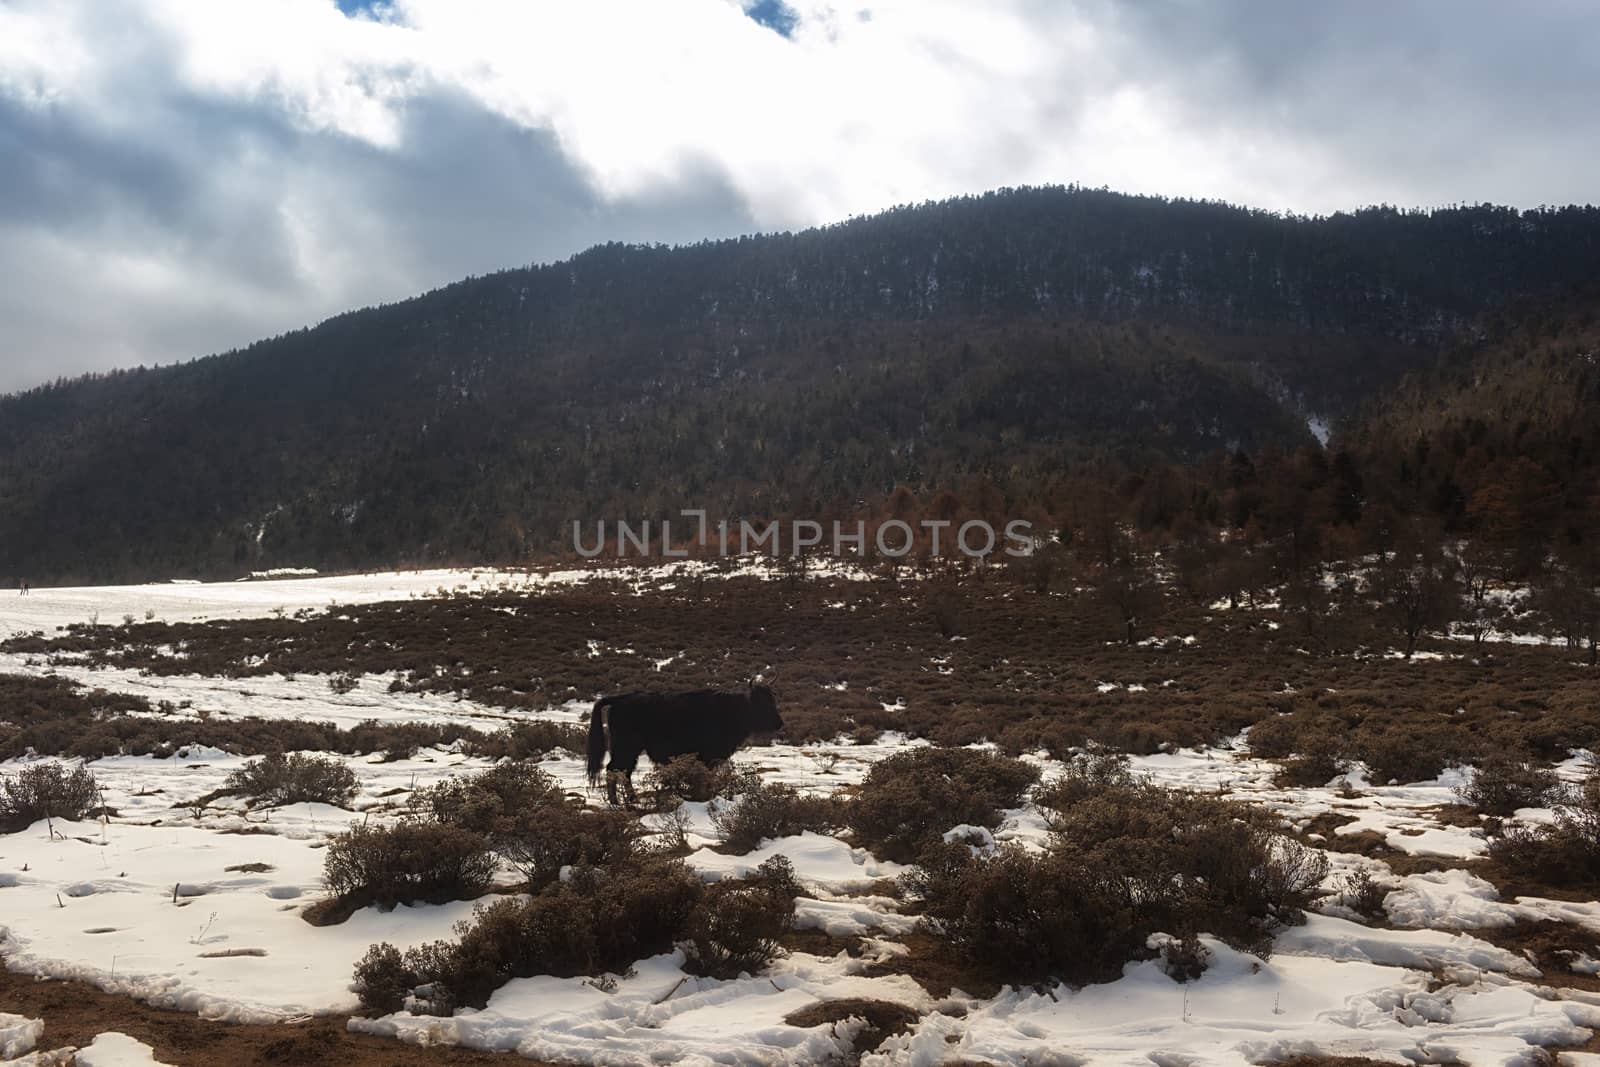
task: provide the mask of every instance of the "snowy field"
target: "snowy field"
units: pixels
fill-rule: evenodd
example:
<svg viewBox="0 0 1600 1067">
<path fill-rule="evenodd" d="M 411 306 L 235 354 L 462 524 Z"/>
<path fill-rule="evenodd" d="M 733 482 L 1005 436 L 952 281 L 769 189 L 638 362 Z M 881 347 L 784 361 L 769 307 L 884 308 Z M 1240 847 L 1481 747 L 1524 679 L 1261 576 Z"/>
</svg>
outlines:
<svg viewBox="0 0 1600 1067">
<path fill-rule="evenodd" d="M 111 625 L 128 616 L 141 620 L 148 616 L 171 623 L 236 618 L 263 617 L 273 613 L 326 608 L 333 604 L 351 604 L 406 599 L 447 590 L 475 590 L 528 581 L 528 573 L 481 570 L 434 570 L 347 576 L 283 578 L 213 583 L 172 582 L 122 586 L 32 588 L 26 597 L 13 590 L 0 595 L 0 637 L 32 631 L 52 632 L 58 627 L 97 620 Z"/>
<path fill-rule="evenodd" d="M 1366 1057 L 1384 1062 L 1534 1067 L 1539 1045 L 1582 1046 L 1600 1026 L 1600 994 L 1548 979 L 1526 956 L 1479 936 L 1523 921 L 1554 920 L 1593 935 L 1596 950 L 1571 962 L 1574 973 L 1600 972 L 1600 903 L 1499 897 L 1490 883 L 1461 868 L 1399 875 L 1384 860 L 1333 850 L 1325 897 L 1305 924 L 1283 933 L 1266 962 L 1204 937 L 1212 965 L 1196 982 L 1178 985 L 1153 961 L 1130 963 L 1119 980 L 1080 989 L 1006 989 L 988 998 L 956 990 L 937 998 L 907 974 L 872 974 L 873 964 L 903 953 L 917 920 L 873 887 L 902 870 L 840 840 L 811 833 L 769 842 L 744 857 L 719 853 L 706 804 L 688 804 L 689 863 L 706 881 L 744 875 L 770 854 L 788 856 L 807 891 L 796 906 L 796 927 L 865 940 L 862 955 L 790 953 L 759 975 L 724 981 L 687 975 L 680 952 L 643 960 L 613 983 L 543 977 L 511 980 L 482 1009 L 444 1018 L 405 1014 L 351 1020 L 348 1027 L 421 1045 L 456 1044 L 559 1062 L 610 1064 L 809 1064 L 847 1055 L 861 1020 L 793 1027 L 784 1017 L 827 1000 L 860 999 L 906 1005 L 919 1019 L 862 1060 L 870 1064 L 981 1063 L 1230 1067 L 1310 1056 Z M 101 989 L 210 1019 L 261 1022 L 357 1012 L 350 969 L 375 941 L 407 946 L 447 936 L 472 903 L 362 910 L 340 925 L 310 926 L 300 912 L 324 896 L 321 852 L 330 836 L 358 822 L 394 818 L 414 791 L 490 764 L 454 751 L 424 749 L 409 758 L 340 757 L 357 775 L 360 791 L 346 809 L 310 804 L 255 811 L 233 796 L 198 805 L 246 761 L 236 754 L 190 747 L 167 759 L 118 756 L 90 762 L 114 817 L 33 827 L 0 838 L 0 951 L 12 972 L 86 981 Z M 1337 834 L 1376 833 L 1396 854 L 1459 863 L 1484 854 L 1481 831 L 1439 820 L 1464 772 L 1453 769 L 1431 782 L 1387 787 L 1354 774 L 1318 788 L 1286 789 L 1272 783 L 1278 765 L 1251 757 L 1244 735 L 1228 746 L 1134 758 L 1133 770 L 1161 784 L 1261 803 L 1299 829 L 1331 813 L 1346 819 Z M 46 590 L 0 599 L 0 634 L 42 630 L 99 616 L 203 620 L 519 585 L 583 580 L 582 572 L 532 574 L 481 570 L 213 584 Z M 46 665 L 33 656 L 3 655 L 0 673 L 52 674 L 213 714 L 325 722 L 470 723 L 491 729 L 531 715 L 445 698 L 387 691 L 387 678 L 371 675 L 349 693 L 334 693 L 325 677 L 226 679 Z M 859 783 L 873 762 L 906 746 L 887 732 L 870 744 L 774 745 L 741 753 L 742 764 L 819 795 Z M 1338 880 L 1363 866 L 1384 886 L 1384 921 L 1367 922 L 1337 903 Z M 47 1062 L 33 1020 L 0 1013 L 0 1061 Z M 155 1063 L 149 1048 L 111 1031 L 77 1054 L 77 1064 Z M 1031 803 L 1007 813 L 995 839 L 1042 847 L 1046 823 Z M 572 792 L 586 791 L 579 755 L 553 752 L 542 765 Z M 577 723 L 586 702 L 550 706 L 530 717 Z M 1586 757 L 1576 752 L 1559 773 L 1576 780 Z M 1523 809 L 1517 820 L 1549 821 L 1549 810 Z M 1047 783 L 1060 766 L 1035 755 Z"/>
<path fill-rule="evenodd" d="M 647 565 L 618 565 L 597 569 L 439 569 L 347 575 L 276 577 L 265 571 L 260 579 L 205 583 L 181 581 L 135 585 L 31 588 L 25 597 L 16 590 L 0 591 L 0 639 L 33 631 L 52 632 L 60 627 L 92 621 L 111 626 L 125 619 L 191 622 L 260 617 L 351 605 L 497 590 L 530 590 L 591 580 L 597 577 L 636 583 L 678 575 L 702 574 L 708 577 L 771 576 L 775 571 L 769 560 L 753 557 L 739 560 L 705 562 L 693 560 Z M 856 568 L 812 564 L 811 573 L 842 577 L 860 576 Z"/>
</svg>

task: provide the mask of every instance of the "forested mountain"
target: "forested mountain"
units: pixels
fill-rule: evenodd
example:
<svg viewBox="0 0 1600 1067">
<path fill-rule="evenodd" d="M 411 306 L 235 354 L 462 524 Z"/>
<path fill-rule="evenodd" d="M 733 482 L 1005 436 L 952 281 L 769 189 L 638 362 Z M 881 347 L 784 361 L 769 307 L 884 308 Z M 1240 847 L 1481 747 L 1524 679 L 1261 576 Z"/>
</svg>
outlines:
<svg viewBox="0 0 1600 1067">
<path fill-rule="evenodd" d="M 1436 518 L 1448 533 L 1471 532 L 1535 561 L 1547 550 L 1582 546 L 1600 564 L 1600 306 L 1600 290 L 1592 287 L 1559 301 L 1521 302 L 1479 320 L 1471 336 L 1444 348 L 1436 365 L 1408 376 L 1393 390 L 1370 404 L 1367 416 L 1355 420 L 1347 444 L 1363 456 L 1374 475 L 1405 487 L 1420 509 Z"/>
<path fill-rule="evenodd" d="M 1311 442 L 1306 420 L 1366 413 L 1404 379 L 1408 397 L 1481 355 L 1493 315 L 1517 315 L 1521 297 L 1555 298 L 1600 275 L 1600 210 L 1472 207 L 1413 213 L 1377 208 L 1323 218 L 1285 217 L 1228 206 L 1065 188 L 1011 190 L 897 210 L 820 229 L 671 248 L 604 245 L 560 263 L 500 272 L 195 362 L 81 378 L 0 399 L 0 574 L 45 582 L 227 575 L 266 566 L 354 567 L 521 557 L 565 544 L 572 518 L 652 517 L 695 505 L 732 517 L 861 505 L 905 484 L 919 491 L 980 481 L 1020 506 L 1082 464 L 1122 470 Z M 1365 440 L 1409 443 L 1424 405 L 1390 407 Z M 1524 402 L 1539 407 L 1540 378 Z M 1514 345 L 1498 358 L 1520 367 Z"/>
</svg>

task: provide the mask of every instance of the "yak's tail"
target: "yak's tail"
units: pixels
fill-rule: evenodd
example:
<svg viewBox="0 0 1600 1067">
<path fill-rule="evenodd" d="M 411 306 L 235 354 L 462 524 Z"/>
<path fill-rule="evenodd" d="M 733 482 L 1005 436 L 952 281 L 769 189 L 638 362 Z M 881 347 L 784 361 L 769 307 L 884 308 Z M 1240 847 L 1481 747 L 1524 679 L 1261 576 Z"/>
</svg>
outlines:
<svg viewBox="0 0 1600 1067">
<path fill-rule="evenodd" d="M 596 702 L 591 713 L 587 750 L 587 775 L 591 785 L 598 784 L 607 749 L 607 741 L 605 727 L 605 709 L 610 698 L 602 698 Z"/>
</svg>

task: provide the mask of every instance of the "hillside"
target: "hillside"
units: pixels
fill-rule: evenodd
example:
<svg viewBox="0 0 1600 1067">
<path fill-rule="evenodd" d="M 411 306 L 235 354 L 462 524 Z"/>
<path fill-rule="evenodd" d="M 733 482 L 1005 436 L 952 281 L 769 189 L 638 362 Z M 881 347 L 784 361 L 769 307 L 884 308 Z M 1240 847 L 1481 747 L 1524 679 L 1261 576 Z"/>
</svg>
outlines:
<svg viewBox="0 0 1600 1067">
<path fill-rule="evenodd" d="M 1436 365 L 1409 374 L 1359 418 L 1348 443 L 1402 485 L 1452 532 L 1475 531 L 1535 563 L 1547 548 L 1565 554 L 1582 546 L 1593 555 L 1595 520 L 1600 517 L 1600 293 L 1590 290 L 1557 302 L 1519 302 L 1501 314 L 1486 316 L 1470 336 L 1443 350 Z"/>
<path fill-rule="evenodd" d="M 1288 218 L 1222 205 L 1048 187 L 1007 191 L 888 212 L 821 229 L 670 248 L 604 245 L 562 263 L 505 271 L 195 362 L 73 380 L 0 399 L 0 576 L 81 581 L 231 575 L 248 568 L 307 564 L 325 568 L 516 558 L 558 545 L 571 518 L 648 516 L 700 505 L 728 515 L 769 514 L 879 498 L 897 483 L 923 489 L 981 478 L 1018 500 L 1078 462 L 1190 461 L 1220 451 L 1309 443 L 1307 416 L 1338 420 L 1454 349 L 1463 326 L 1525 294 L 1553 295 L 1600 274 L 1600 210 L 1526 211 L 1481 206 L 1414 214 L 1379 208 L 1325 218 Z"/>
</svg>

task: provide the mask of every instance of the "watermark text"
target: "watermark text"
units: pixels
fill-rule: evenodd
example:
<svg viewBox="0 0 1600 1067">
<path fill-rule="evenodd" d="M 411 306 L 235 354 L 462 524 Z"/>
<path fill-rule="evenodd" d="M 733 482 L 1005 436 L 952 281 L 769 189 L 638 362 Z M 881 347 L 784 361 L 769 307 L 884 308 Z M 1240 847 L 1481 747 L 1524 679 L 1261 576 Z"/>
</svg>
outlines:
<svg viewBox="0 0 1600 1067">
<path fill-rule="evenodd" d="M 572 547 L 580 557 L 593 559 L 611 552 L 618 558 L 636 557 L 676 559 L 690 556 L 686 543 L 713 549 L 721 556 L 767 554 L 774 559 L 828 553 L 836 557 L 877 555 L 890 560 L 910 556 L 922 544 L 930 557 L 960 554 L 977 560 L 1000 552 L 1017 558 L 1032 555 L 1035 541 L 1030 522 L 1011 519 L 999 530 L 987 520 L 922 519 L 915 522 L 892 518 L 869 526 L 865 520 L 821 522 L 808 519 L 760 522 L 719 520 L 713 525 L 702 508 L 681 511 L 682 520 L 642 521 L 594 521 L 591 540 L 582 520 L 572 522 Z"/>
</svg>

